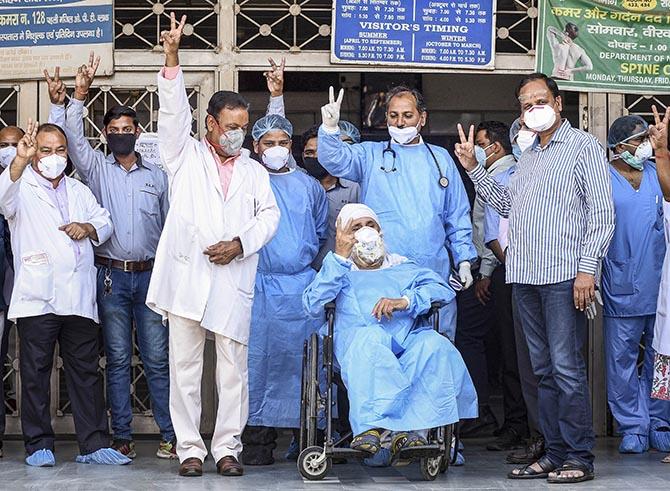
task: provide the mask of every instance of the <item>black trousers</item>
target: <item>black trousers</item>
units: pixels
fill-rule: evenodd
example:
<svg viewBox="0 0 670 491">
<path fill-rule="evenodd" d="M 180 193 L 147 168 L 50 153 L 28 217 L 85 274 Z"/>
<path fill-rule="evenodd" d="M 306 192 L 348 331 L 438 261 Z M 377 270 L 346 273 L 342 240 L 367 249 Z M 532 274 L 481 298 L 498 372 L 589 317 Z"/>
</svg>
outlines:
<svg viewBox="0 0 670 491">
<path fill-rule="evenodd" d="M 5 372 L 5 363 L 7 359 L 8 351 L 8 344 L 10 331 L 13 325 L 6 319 L 6 311 L 0 314 L 0 315 L 4 317 L 4 329 L 0 343 L 0 448 L 2 448 L 2 440 L 4 437 L 6 425 L 6 412 L 5 399 L 6 397 L 4 380 Z"/>
<path fill-rule="evenodd" d="M 81 454 L 88 454 L 109 445 L 108 425 L 104 399 L 102 379 L 98 371 L 99 343 L 99 326 L 89 319 L 76 316 L 59 316 L 51 314 L 18 319 L 18 331 L 20 342 L 21 404 L 21 420 L 26 450 L 29 455 L 40 449 L 54 450 L 54 433 L 51 425 L 50 402 L 50 382 L 55 347 L 57 341 L 64 364 L 66 382 L 79 446 Z"/>
<path fill-rule="evenodd" d="M 525 437 L 528 433 L 528 417 L 520 379 L 520 368 L 518 360 L 515 327 L 512 305 L 512 286 L 505 283 L 505 266 L 499 266 L 494 271 L 491 278 L 492 282 L 492 291 L 495 307 L 496 318 L 492 325 L 495 331 L 498 349 L 500 354 L 502 383 L 504 418 L 503 426 L 512 428 Z M 529 362 L 525 367 L 532 373 Z"/>
<path fill-rule="evenodd" d="M 461 354 L 471 377 L 477 393 L 479 406 L 489 406 L 489 384 L 486 345 L 485 341 L 490 330 L 491 326 L 494 303 L 490 301 L 485 305 L 481 304 L 475 296 L 475 285 L 457 294 L 457 327 L 455 337 L 455 345 Z"/>
</svg>

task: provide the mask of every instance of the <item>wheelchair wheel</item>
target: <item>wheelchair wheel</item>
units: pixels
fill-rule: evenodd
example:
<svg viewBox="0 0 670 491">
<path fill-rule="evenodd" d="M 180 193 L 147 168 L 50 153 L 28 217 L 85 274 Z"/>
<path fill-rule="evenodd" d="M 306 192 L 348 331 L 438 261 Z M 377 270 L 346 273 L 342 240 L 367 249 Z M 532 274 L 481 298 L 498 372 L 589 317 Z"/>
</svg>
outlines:
<svg viewBox="0 0 670 491">
<path fill-rule="evenodd" d="M 313 333 L 309 339 L 308 354 L 308 361 L 306 387 L 307 392 L 306 405 L 306 435 L 305 448 L 317 445 L 317 430 L 319 387 L 319 357 L 318 359 L 319 351 L 318 347 L 319 343 L 319 337 L 317 333 Z"/>
<path fill-rule="evenodd" d="M 420 459 L 420 469 L 424 480 L 431 481 L 435 480 L 441 471 L 442 464 L 441 464 L 444 459 L 443 455 L 440 455 L 436 457 L 428 457 Z"/>
<path fill-rule="evenodd" d="M 451 424 L 444 427 L 445 452 L 443 455 L 440 466 L 440 473 L 446 473 L 448 469 L 449 465 L 451 461 L 451 446 L 454 433 L 454 426 L 455 425 Z M 459 450 L 455 449 L 456 453 Z"/>
<path fill-rule="evenodd" d="M 328 456 L 322 460 L 324 449 L 321 447 L 315 446 L 311 446 L 302 451 L 299 456 L 297 463 L 299 472 L 305 479 L 314 481 L 323 479 L 327 475 L 331 468 L 332 464 L 331 460 Z"/>
</svg>

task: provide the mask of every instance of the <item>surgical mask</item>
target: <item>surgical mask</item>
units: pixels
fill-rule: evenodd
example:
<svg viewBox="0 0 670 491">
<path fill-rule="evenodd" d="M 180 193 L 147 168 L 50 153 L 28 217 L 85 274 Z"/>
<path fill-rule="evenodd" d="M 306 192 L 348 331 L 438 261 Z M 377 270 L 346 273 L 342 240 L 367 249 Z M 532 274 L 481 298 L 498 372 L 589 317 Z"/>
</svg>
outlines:
<svg viewBox="0 0 670 491">
<path fill-rule="evenodd" d="M 0 149 L 0 165 L 4 168 L 8 167 L 16 156 L 17 152 L 17 148 L 11 145 Z"/>
<path fill-rule="evenodd" d="M 262 155 L 262 160 L 264 165 L 270 169 L 274 170 L 278 170 L 285 166 L 288 160 L 289 154 L 289 148 L 277 145 L 269 148 L 264 151 Z"/>
<path fill-rule="evenodd" d="M 414 126 L 407 127 L 401 128 L 394 126 L 388 125 L 388 132 L 391 138 L 397 143 L 401 145 L 406 145 L 416 138 L 419 132 L 418 125 Z"/>
<path fill-rule="evenodd" d="M 110 133 L 106 135 L 107 143 L 112 154 L 123 156 L 131 155 L 134 151 L 137 137 L 134 133 L 128 134 Z"/>
<path fill-rule="evenodd" d="M 644 167 L 644 163 L 652 157 L 653 153 L 653 149 L 649 140 L 644 140 L 637 148 L 633 155 L 629 151 L 625 151 L 618 156 L 631 167 L 637 170 L 642 171 Z M 629 144 L 621 142 L 626 145 L 630 145 Z"/>
<path fill-rule="evenodd" d="M 303 157 L 303 166 L 307 173 L 319 181 L 328 175 L 328 171 L 320 164 L 317 158 L 311 157 Z"/>
<path fill-rule="evenodd" d="M 517 135 L 516 142 L 518 145 L 520 152 L 523 153 L 524 151 L 532 146 L 537 136 L 535 132 L 528 130 L 521 129 Z"/>
<path fill-rule="evenodd" d="M 535 132 L 542 132 L 547 130 L 553 126 L 556 121 L 556 114 L 553 107 L 549 105 L 536 105 L 528 109 L 524 114 L 524 122 L 527 127 Z"/>
<path fill-rule="evenodd" d="M 219 139 L 219 144 L 224 153 L 230 157 L 238 155 L 244 142 L 245 134 L 244 130 L 240 128 L 234 130 L 230 130 L 222 133 Z"/>
<path fill-rule="evenodd" d="M 365 264 L 370 265 L 378 263 L 385 255 L 385 248 L 382 236 L 378 231 L 370 227 L 363 227 L 354 233 L 354 237 L 357 241 L 352 250 L 352 256 Z"/>
<path fill-rule="evenodd" d="M 486 150 L 492 146 L 494 145 L 492 144 L 491 144 L 483 148 L 479 146 L 475 146 L 475 157 L 477 161 L 480 165 L 485 166 L 486 163 L 489 157 L 491 157 L 493 154 L 487 156 L 486 151 Z"/>
<path fill-rule="evenodd" d="M 66 158 L 56 154 L 52 154 L 39 160 L 38 165 L 38 169 L 45 178 L 50 179 L 55 179 L 63 173 L 67 164 L 67 160 Z"/>
</svg>

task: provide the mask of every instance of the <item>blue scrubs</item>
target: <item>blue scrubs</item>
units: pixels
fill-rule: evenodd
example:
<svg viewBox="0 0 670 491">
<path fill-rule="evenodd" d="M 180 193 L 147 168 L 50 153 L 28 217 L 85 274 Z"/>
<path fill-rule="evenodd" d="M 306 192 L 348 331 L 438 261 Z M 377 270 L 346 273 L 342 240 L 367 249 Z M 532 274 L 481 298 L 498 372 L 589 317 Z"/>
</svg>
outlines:
<svg viewBox="0 0 670 491">
<path fill-rule="evenodd" d="M 310 267 L 326 237 L 328 206 L 325 192 L 317 180 L 300 171 L 291 171 L 287 173 L 270 173 L 270 183 L 281 213 L 277 234 L 260 252 L 250 333 L 248 362 L 249 378 L 249 414 L 248 425 L 257 426 L 299 428 L 302 353 L 303 341 L 319 328 L 323 317 L 312 318 L 305 315 L 302 306 L 302 294 L 313 279 L 316 272 Z"/>
<path fill-rule="evenodd" d="M 350 406 L 349 419 L 355 435 L 375 427 L 395 431 L 422 430 L 452 423 L 477 416 L 477 396 L 466 367 L 459 353 L 449 340 L 434 331 L 430 325 L 418 325 L 415 318 L 429 310 L 432 301 L 452 301 L 455 296 L 453 290 L 435 272 L 408 262 L 376 270 L 352 270 L 350 262 L 337 257 L 331 252 L 324 258 L 322 268 L 304 294 L 303 301 L 305 309 L 310 315 L 321 315 L 325 304 L 335 298 L 336 304 L 334 350 L 349 397 Z M 370 314 L 380 298 L 399 298 L 406 295 L 410 302 L 408 310 L 394 313 L 392 319 L 377 320 Z"/>
<path fill-rule="evenodd" d="M 388 249 L 411 259 L 421 266 L 428 267 L 447 280 L 451 269 L 450 253 L 455 266 L 464 261 L 474 262 L 478 256 L 472 241 L 472 228 L 468 198 L 457 168 L 448 152 L 439 146 L 431 145 L 441 171 L 448 181 L 448 186 L 444 189 L 439 183 L 440 175 L 428 148 L 423 143 L 406 146 L 390 143 L 396 158 L 390 151 L 383 152 L 389 142 L 364 142 L 359 144 L 349 145 L 340 140 L 339 133 L 327 133 L 322 126 L 318 135 L 318 149 L 319 161 L 332 175 L 358 182 L 361 187 L 360 201 L 373 209 L 378 215 Z M 441 317 L 443 329 L 453 339 L 455 324 L 456 302 L 452 301 Z"/>
<path fill-rule="evenodd" d="M 655 165 L 648 161 L 644 167 L 640 188 L 636 191 L 624 177 L 611 165 L 610 169 L 616 217 L 615 232 L 606 257 L 603 262 L 602 284 L 608 401 L 621 433 L 648 436 L 651 429 L 661 426 L 667 426 L 670 419 L 670 402 L 650 399 L 654 353 L 652 343 L 658 293 L 665 250 L 663 222 L 663 196 L 659 184 Z M 646 347 L 642 373 L 638 377 L 637 360 L 641 341 Z"/>
</svg>

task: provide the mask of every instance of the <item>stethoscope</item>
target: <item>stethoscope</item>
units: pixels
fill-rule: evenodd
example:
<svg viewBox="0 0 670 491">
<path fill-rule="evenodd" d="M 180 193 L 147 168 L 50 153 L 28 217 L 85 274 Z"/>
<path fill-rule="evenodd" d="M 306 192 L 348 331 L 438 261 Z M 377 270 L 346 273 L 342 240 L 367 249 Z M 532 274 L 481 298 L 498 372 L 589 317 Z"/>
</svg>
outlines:
<svg viewBox="0 0 670 491">
<path fill-rule="evenodd" d="M 449 184 L 449 180 L 442 172 L 437 159 L 433 151 L 429 145 L 424 141 L 423 143 L 431 154 L 432 158 L 440 176 L 438 181 L 439 185 L 443 188 L 447 188 Z M 387 153 L 391 153 L 393 160 L 393 165 L 391 169 L 386 168 L 383 162 L 380 168 L 386 173 L 396 172 L 397 168 L 395 164 L 397 155 L 395 151 L 391 146 L 391 141 L 389 140 L 386 147 L 382 153 L 382 157 L 384 161 Z"/>
</svg>

